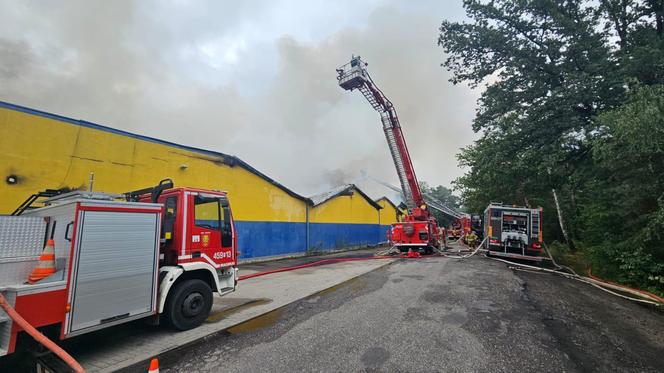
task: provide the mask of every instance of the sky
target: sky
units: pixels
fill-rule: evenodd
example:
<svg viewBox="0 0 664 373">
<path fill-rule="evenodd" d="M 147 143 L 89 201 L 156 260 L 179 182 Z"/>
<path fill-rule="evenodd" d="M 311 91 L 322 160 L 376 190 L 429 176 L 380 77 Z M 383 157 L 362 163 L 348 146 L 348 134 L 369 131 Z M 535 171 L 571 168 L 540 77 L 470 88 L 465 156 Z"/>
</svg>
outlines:
<svg viewBox="0 0 664 373">
<path fill-rule="evenodd" d="M 457 166 L 456 153 L 478 136 L 470 129 L 480 91 L 447 82 L 451 74 L 439 65 L 446 59 L 437 42 L 442 19 L 464 20 L 461 0 L 311 1 L 262 0 L 252 1 L 22 1 L 0 0 L 0 100 L 170 141 L 235 155 L 298 193 L 309 196 L 352 181 L 375 198 L 387 192 L 362 177 L 363 173 L 398 186 L 398 181 L 381 127 L 379 116 L 358 92 L 347 92 L 337 86 L 335 69 L 348 62 L 353 54 L 363 57 L 375 82 L 396 106 L 419 181 L 447 186 L 464 171 Z"/>
</svg>

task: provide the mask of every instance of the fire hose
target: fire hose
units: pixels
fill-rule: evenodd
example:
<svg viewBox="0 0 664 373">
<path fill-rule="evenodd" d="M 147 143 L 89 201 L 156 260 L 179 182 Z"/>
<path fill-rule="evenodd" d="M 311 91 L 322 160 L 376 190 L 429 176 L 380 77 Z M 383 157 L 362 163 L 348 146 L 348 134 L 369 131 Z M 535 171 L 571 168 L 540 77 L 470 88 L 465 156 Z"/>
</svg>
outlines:
<svg viewBox="0 0 664 373">
<path fill-rule="evenodd" d="M 601 280 L 590 274 L 590 277 L 581 276 L 575 273 L 573 269 L 558 264 L 549 252 L 548 248 L 544 245 L 546 252 L 556 269 L 547 269 L 514 262 L 502 259 L 485 256 L 486 258 L 502 262 L 510 265 L 510 268 L 517 270 L 532 270 L 556 274 L 582 282 L 587 283 L 604 291 L 619 297 L 637 302 L 660 306 L 664 306 L 664 299 L 655 295 L 642 290 L 634 289 L 621 285 L 615 284 Z M 276 273 L 284 272 L 326 264 L 342 262 L 361 261 L 380 259 L 413 259 L 431 257 L 431 255 L 422 257 L 409 257 L 404 255 L 390 256 L 359 257 L 326 259 L 300 265 L 275 269 L 251 274 L 239 277 L 239 281 Z M 477 247 L 474 251 L 465 255 L 451 255 L 440 250 L 437 256 L 455 259 L 464 259 L 472 257 L 481 251 L 484 252 L 488 251 L 482 248 L 485 238 Z M 631 294 L 640 298 L 629 297 L 615 292 L 610 289 Z M 562 272 L 561 269 L 568 271 L 570 273 Z"/>
<path fill-rule="evenodd" d="M 47 348 L 73 369 L 77 373 L 85 372 L 84 368 L 70 355 L 55 343 L 49 339 L 26 321 L 23 317 L 21 317 L 7 301 L 0 292 L 0 305 L 11 319 L 38 342 Z M 325 259 L 297 266 L 285 267 L 247 275 L 239 277 L 239 281 L 245 280 L 256 277 L 264 276 L 270 274 L 283 272 L 326 264 L 332 263 L 369 260 L 382 259 L 398 259 L 400 258 L 413 259 L 405 256 L 386 256 L 382 257 L 360 257 L 329 259 Z"/>
<path fill-rule="evenodd" d="M 73 357 L 27 322 L 24 318 L 17 313 L 14 309 L 6 300 L 0 292 L 0 306 L 14 322 L 30 335 L 38 342 L 47 348 L 55 354 L 74 370 L 75 372 L 79 373 L 86 372 L 83 368 Z"/>
<path fill-rule="evenodd" d="M 560 269 L 549 269 L 517 263 L 502 259 L 490 257 L 487 256 L 488 259 L 499 261 L 508 264 L 510 268 L 515 270 L 543 272 L 556 274 L 567 278 L 572 279 L 589 284 L 601 290 L 622 298 L 636 302 L 648 304 L 659 307 L 664 305 L 661 298 L 649 293 L 639 290 L 620 285 L 615 285 L 602 281 L 587 277 L 581 276 L 575 273 L 569 273 L 560 271 Z M 641 298 L 637 298 L 623 295 L 609 289 L 616 290 L 634 295 Z"/>
<path fill-rule="evenodd" d="M 601 290 L 622 298 L 636 302 L 649 304 L 659 307 L 664 305 L 664 298 L 658 296 L 643 290 L 635 289 L 603 280 L 596 277 L 589 271 L 589 277 L 580 276 L 571 268 L 557 263 L 551 254 L 546 244 L 542 243 L 548 257 L 556 269 L 548 269 L 517 263 L 507 260 L 485 256 L 486 258 L 502 262 L 510 265 L 510 268 L 517 270 L 526 270 L 535 271 L 558 274 L 568 278 L 577 280 L 581 282 L 587 283 Z M 487 250 L 481 248 L 487 238 L 485 238 L 472 253 L 463 256 L 451 255 L 444 253 L 440 253 L 445 257 L 457 259 L 463 259 L 471 257 L 481 251 L 487 252 Z M 614 292 L 616 291 L 627 293 L 640 298 L 635 298 Z M 568 273 L 562 272 L 561 270 L 567 271 Z"/>
<path fill-rule="evenodd" d="M 449 255 L 441 251 L 438 252 L 438 255 L 432 255 L 411 257 L 406 255 L 389 255 L 393 248 L 379 252 L 375 256 L 369 257 L 355 257 L 345 258 L 325 259 L 300 265 L 279 268 L 238 277 L 238 281 L 242 281 L 248 279 L 267 275 L 271 274 L 284 272 L 327 264 L 343 262 L 360 261 L 384 259 L 417 259 L 435 256 L 440 256 L 458 259 L 463 259 L 471 257 L 480 251 L 487 251 L 481 248 L 484 241 L 482 241 L 472 253 L 463 256 Z"/>
<path fill-rule="evenodd" d="M 486 238 L 478 244 L 474 251 L 473 250 L 470 254 L 464 255 L 449 255 L 448 253 L 444 252 L 441 251 L 440 254 L 445 257 L 449 258 L 458 259 L 464 259 L 469 258 L 477 254 L 478 252 L 483 251 L 483 252 L 487 251 L 486 249 L 482 249 L 482 247 L 487 238 Z"/>
<path fill-rule="evenodd" d="M 599 279 L 590 272 L 588 277 L 580 276 L 571 268 L 557 263 L 553 257 L 545 244 L 543 244 L 546 253 L 556 269 L 552 270 L 518 263 L 502 259 L 485 256 L 486 258 L 502 262 L 510 265 L 510 268 L 517 270 L 531 270 L 557 274 L 572 279 L 589 284 L 601 290 L 622 298 L 636 302 L 649 304 L 659 307 L 664 305 L 664 299 L 654 294 L 641 290 L 628 287 Z M 446 257 L 457 259 L 465 259 L 477 254 L 480 251 L 486 252 L 487 250 L 481 248 L 487 238 L 485 238 L 477 247 L 474 251 L 466 255 L 450 255 L 444 252 L 440 254 Z M 619 291 L 633 295 L 640 298 L 635 298 L 614 292 Z M 562 269 L 570 273 L 561 272 Z"/>
<path fill-rule="evenodd" d="M 558 269 L 554 270 L 516 263 L 498 258 L 485 257 L 505 263 L 515 270 L 532 270 L 557 274 L 589 284 L 613 295 L 633 301 L 658 306 L 664 306 L 664 299 L 647 292 L 600 280 L 594 276 L 584 277 L 575 273 L 571 268 L 557 264 L 545 246 L 548 255 L 554 265 Z M 10 317 L 16 323 L 36 340 L 58 356 L 76 372 L 85 372 L 81 365 L 70 355 L 56 344 L 50 340 L 31 325 L 17 313 L 0 293 L 0 305 Z M 382 259 L 416 259 L 430 257 L 411 257 L 404 255 L 394 256 L 354 257 L 346 258 L 324 259 L 300 265 L 279 268 L 255 273 L 239 277 L 237 281 L 241 281 L 257 277 L 327 264 L 345 262 L 362 261 Z M 439 256 L 457 259 L 464 259 L 474 256 L 480 251 L 487 251 L 482 248 L 483 241 L 469 254 L 460 256 L 439 252 Z M 615 292 L 608 289 L 625 292 L 642 298 L 641 299 L 627 296 Z M 564 269 L 572 273 L 563 272 L 559 269 Z"/>
<path fill-rule="evenodd" d="M 403 255 L 397 256 L 384 256 L 362 257 L 339 258 L 331 259 L 325 259 L 305 264 L 288 267 L 284 267 L 246 275 L 238 277 L 238 281 L 242 281 L 248 279 L 267 275 L 277 273 L 284 272 L 326 264 L 344 262 L 360 261 L 384 259 L 409 259 L 426 258 L 424 257 L 410 257 Z"/>
</svg>

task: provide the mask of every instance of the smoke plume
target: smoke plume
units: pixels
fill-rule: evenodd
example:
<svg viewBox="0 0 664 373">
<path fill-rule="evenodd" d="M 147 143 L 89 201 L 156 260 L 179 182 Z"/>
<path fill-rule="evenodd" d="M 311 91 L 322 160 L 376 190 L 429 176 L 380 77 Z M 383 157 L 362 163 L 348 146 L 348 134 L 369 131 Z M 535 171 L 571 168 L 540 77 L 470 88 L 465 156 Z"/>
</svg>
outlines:
<svg viewBox="0 0 664 373">
<path fill-rule="evenodd" d="M 335 69 L 357 53 L 368 62 L 371 75 L 397 108 L 419 179 L 445 185 L 461 174 L 453 154 L 474 139 L 470 126 L 478 93 L 446 82 L 450 75 L 439 65 L 445 59 L 436 43 L 441 19 L 461 16 L 460 1 L 417 3 L 398 1 L 377 4 L 352 2 L 212 2 L 205 4 L 174 1 L 169 3 L 119 1 L 17 2 L 0 0 L 0 100 L 77 118 L 170 141 L 236 155 L 302 195 L 314 194 L 343 183 L 356 182 L 362 168 L 372 176 L 398 185 L 378 116 L 358 92 L 345 92 L 337 86 Z M 381 190 L 365 183 L 369 193 L 382 194 Z"/>
</svg>

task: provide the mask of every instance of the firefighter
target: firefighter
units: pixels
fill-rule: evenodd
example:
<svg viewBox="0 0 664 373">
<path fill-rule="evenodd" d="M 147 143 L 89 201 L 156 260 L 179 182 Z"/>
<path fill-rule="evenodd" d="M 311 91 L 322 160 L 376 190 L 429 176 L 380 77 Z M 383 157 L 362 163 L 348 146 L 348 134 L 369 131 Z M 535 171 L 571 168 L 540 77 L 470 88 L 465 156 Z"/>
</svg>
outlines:
<svg viewBox="0 0 664 373">
<path fill-rule="evenodd" d="M 466 241 L 469 247 L 474 249 L 478 238 L 475 232 L 471 230 L 471 231 L 466 237 Z"/>
</svg>

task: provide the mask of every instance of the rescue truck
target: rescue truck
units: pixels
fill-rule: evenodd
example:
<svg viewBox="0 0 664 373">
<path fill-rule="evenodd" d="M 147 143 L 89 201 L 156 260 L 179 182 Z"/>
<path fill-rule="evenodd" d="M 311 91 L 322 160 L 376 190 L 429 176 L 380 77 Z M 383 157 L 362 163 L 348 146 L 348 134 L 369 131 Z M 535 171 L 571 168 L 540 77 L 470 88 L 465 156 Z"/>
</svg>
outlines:
<svg viewBox="0 0 664 373">
<path fill-rule="evenodd" d="M 541 223 L 542 215 L 542 208 L 531 208 L 491 202 L 484 212 L 484 234 L 486 241 L 487 255 L 498 256 L 537 261 L 542 261 L 542 244 L 543 240 Z"/>
<path fill-rule="evenodd" d="M 59 330 L 59 338 L 64 339 L 142 318 L 155 323 L 165 321 L 178 331 L 196 328 L 208 317 L 213 301 L 213 293 L 224 295 L 234 291 L 238 281 L 237 258 L 237 237 L 229 201 L 225 192 L 188 188 L 173 188 L 173 183 L 167 178 L 154 187 L 118 195 L 81 191 L 58 194 L 51 192 L 41 208 L 32 206 L 41 194 L 34 195 L 16 211 L 14 216 L 0 216 L 0 292 L 21 316 L 35 327 L 56 326 Z M 18 334 L 23 331 L 0 308 L 0 356 L 14 352 Z M 42 247 L 54 245 L 53 274 L 34 282 L 35 269 L 44 266 Z"/>
</svg>

